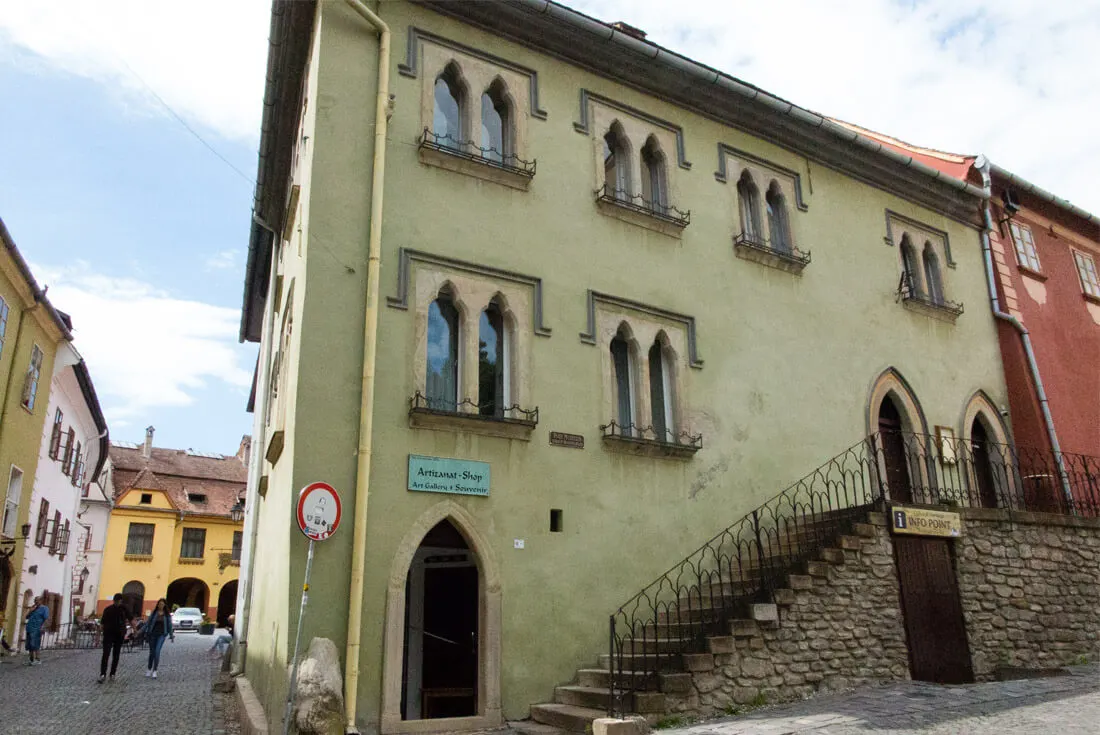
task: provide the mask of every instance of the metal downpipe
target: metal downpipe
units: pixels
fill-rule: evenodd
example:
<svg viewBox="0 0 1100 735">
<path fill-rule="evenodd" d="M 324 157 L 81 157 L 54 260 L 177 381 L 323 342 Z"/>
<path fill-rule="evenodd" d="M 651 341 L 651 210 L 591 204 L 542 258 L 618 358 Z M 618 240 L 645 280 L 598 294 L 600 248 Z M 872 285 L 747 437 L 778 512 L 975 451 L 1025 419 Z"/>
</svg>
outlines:
<svg viewBox="0 0 1100 735">
<path fill-rule="evenodd" d="M 381 263 L 381 242 L 386 144 L 389 102 L 390 31 L 387 25 L 360 0 L 345 0 L 349 6 L 376 29 L 379 35 L 378 70 L 378 84 L 374 125 L 374 155 L 372 177 L 367 283 L 365 316 L 360 417 L 355 500 L 344 685 L 346 733 L 357 733 L 356 718 L 363 603 L 367 515 L 371 466 L 379 293 L 379 271 Z"/>
<path fill-rule="evenodd" d="M 991 186 L 990 161 L 984 156 L 979 156 L 974 165 L 981 173 L 984 189 L 987 194 L 983 200 L 982 211 L 984 225 L 981 231 L 981 240 L 991 307 L 994 317 L 1009 323 L 1019 334 L 1036 391 L 1045 426 L 1058 469 L 1063 493 L 1070 509 L 1074 507 L 1073 498 L 1049 403 L 1027 328 L 1014 316 L 1002 310 L 997 296 L 990 237 L 994 227 L 990 204 Z"/>
</svg>

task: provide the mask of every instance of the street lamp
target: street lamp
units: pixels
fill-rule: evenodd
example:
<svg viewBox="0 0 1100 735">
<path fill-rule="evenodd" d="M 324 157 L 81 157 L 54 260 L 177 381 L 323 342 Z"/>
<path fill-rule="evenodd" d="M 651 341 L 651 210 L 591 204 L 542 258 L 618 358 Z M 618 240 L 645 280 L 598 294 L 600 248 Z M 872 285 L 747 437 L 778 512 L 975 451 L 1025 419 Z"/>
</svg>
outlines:
<svg viewBox="0 0 1100 735">
<path fill-rule="evenodd" d="M 238 502 L 231 508 L 230 513 L 231 520 L 235 523 L 239 523 L 243 521 L 244 517 L 244 505 L 243 501 L 238 500 Z"/>
<path fill-rule="evenodd" d="M 20 529 L 22 535 L 11 539 L 6 539 L 0 542 L 0 559 L 6 559 L 10 557 L 14 554 L 16 547 L 16 542 L 25 540 L 29 538 L 31 527 L 31 523 L 24 523 Z"/>
</svg>

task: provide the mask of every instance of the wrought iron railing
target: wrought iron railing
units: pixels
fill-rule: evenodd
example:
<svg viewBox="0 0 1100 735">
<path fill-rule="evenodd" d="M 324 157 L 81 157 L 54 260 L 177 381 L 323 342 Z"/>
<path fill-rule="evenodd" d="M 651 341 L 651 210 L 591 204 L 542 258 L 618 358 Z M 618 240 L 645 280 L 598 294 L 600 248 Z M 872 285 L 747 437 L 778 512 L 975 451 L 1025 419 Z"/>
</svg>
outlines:
<svg viewBox="0 0 1100 735">
<path fill-rule="evenodd" d="M 426 127 L 417 141 L 419 148 L 439 151 L 478 163 L 508 171 L 531 179 L 536 174 L 537 160 L 526 161 L 514 153 L 508 153 L 492 148 L 484 148 L 469 140 L 459 140 L 449 135 L 438 135 Z"/>
<path fill-rule="evenodd" d="M 678 432 L 671 429 L 662 430 L 652 426 L 645 427 L 632 424 L 621 424 L 613 420 L 608 423 L 599 427 L 604 438 L 619 439 L 629 441 L 638 441 L 692 449 L 697 450 L 702 449 L 702 435 L 683 431 Z"/>
<path fill-rule="evenodd" d="M 85 621 L 84 622 L 60 624 L 54 630 L 44 629 L 42 633 L 41 646 L 42 650 L 73 650 L 96 649 L 101 648 L 103 640 L 102 630 L 96 621 Z M 26 643 L 21 636 L 20 646 Z M 126 648 L 130 647 L 131 641 L 127 641 Z"/>
<path fill-rule="evenodd" d="M 782 578 L 846 532 L 871 508 L 902 503 L 994 508 L 1100 517 L 1100 458 L 943 437 L 895 432 L 876 433 L 847 449 L 713 537 L 618 608 L 609 618 L 610 716 L 631 711 L 634 692 L 658 687 L 661 673 L 676 669 L 681 654 L 704 651 L 707 636 L 729 634 L 729 621 L 745 614 L 749 603 L 769 601 Z"/>
<path fill-rule="evenodd" d="M 758 236 L 742 232 L 735 236 L 734 241 L 735 246 L 747 248 L 769 254 L 803 267 L 811 262 L 811 252 L 803 251 L 794 246 L 785 249 L 774 246 L 766 242 Z"/>
<path fill-rule="evenodd" d="M 456 415 L 461 417 L 494 421 L 521 422 L 533 426 L 537 424 L 539 419 L 539 408 L 527 409 L 515 404 L 506 407 L 487 402 L 479 403 L 468 398 L 459 401 L 443 398 L 431 397 L 417 391 L 410 400 L 410 412 L 427 413 L 439 415 Z"/>
<path fill-rule="evenodd" d="M 941 295 L 932 295 L 924 293 L 916 284 L 913 276 L 906 271 L 900 279 L 897 294 L 900 301 L 917 303 L 929 307 L 937 309 L 955 316 L 961 315 L 964 310 L 963 303 L 951 301 Z"/>
<path fill-rule="evenodd" d="M 690 211 L 681 210 L 674 206 L 664 203 L 649 200 L 638 194 L 633 194 L 608 184 L 604 184 L 594 192 L 597 201 L 605 202 L 668 222 L 682 228 L 687 226 L 690 222 Z"/>
</svg>

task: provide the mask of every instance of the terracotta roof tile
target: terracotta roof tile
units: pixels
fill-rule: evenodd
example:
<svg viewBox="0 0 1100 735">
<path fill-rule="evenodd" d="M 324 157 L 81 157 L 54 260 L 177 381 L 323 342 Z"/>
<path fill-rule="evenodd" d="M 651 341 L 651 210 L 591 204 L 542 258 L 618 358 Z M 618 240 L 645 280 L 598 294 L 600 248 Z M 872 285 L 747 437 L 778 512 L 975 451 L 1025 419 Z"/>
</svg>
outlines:
<svg viewBox="0 0 1100 735">
<path fill-rule="evenodd" d="M 244 497 L 247 479 L 247 468 L 237 456 L 212 457 L 195 455 L 183 450 L 153 448 L 149 460 L 145 458 L 142 449 L 111 445 L 110 458 L 114 469 L 112 473 L 113 492 L 116 499 L 132 489 L 159 490 L 166 493 L 174 506 L 180 511 L 204 514 L 228 516 L 232 507 Z M 205 503 L 190 499 L 197 495 L 205 496 Z"/>
</svg>

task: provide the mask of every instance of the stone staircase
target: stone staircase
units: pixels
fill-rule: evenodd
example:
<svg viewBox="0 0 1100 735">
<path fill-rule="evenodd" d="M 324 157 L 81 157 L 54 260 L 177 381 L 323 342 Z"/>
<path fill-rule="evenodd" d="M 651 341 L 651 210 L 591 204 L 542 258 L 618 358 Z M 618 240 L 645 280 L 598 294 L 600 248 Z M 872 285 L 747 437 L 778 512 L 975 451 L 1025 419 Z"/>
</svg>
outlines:
<svg viewBox="0 0 1100 735">
<path fill-rule="evenodd" d="M 761 632 L 781 626 L 785 608 L 795 603 L 798 594 L 813 590 L 815 578 L 828 578 L 832 566 L 845 564 L 847 552 L 859 551 L 864 539 L 875 536 L 874 527 L 858 521 L 866 518 L 867 505 L 823 515 L 819 522 L 799 524 L 797 532 L 784 534 L 767 545 L 767 555 L 751 554 L 739 558 L 737 569 L 708 575 L 702 583 L 684 589 L 675 599 L 663 604 L 651 621 L 633 628 L 634 636 L 623 640 L 616 664 L 618 674 L 616 711 L 638 713 L 654 724 L 667 714 L 686 709 L 685 698 L 694 693 L 693 677 L 715 669 L 715 657 L 762 646 Z M 601 653 L 593 666 L 578 669 L 573 682 L 556 687 L 553 702 L 533 705 L 530 710 L 532 720 L 562 730 L 580 733 L 590 732 L 593 719 L 608 716 L 612 695 L 612 663 L 610 653 Z"/>
</svg>

